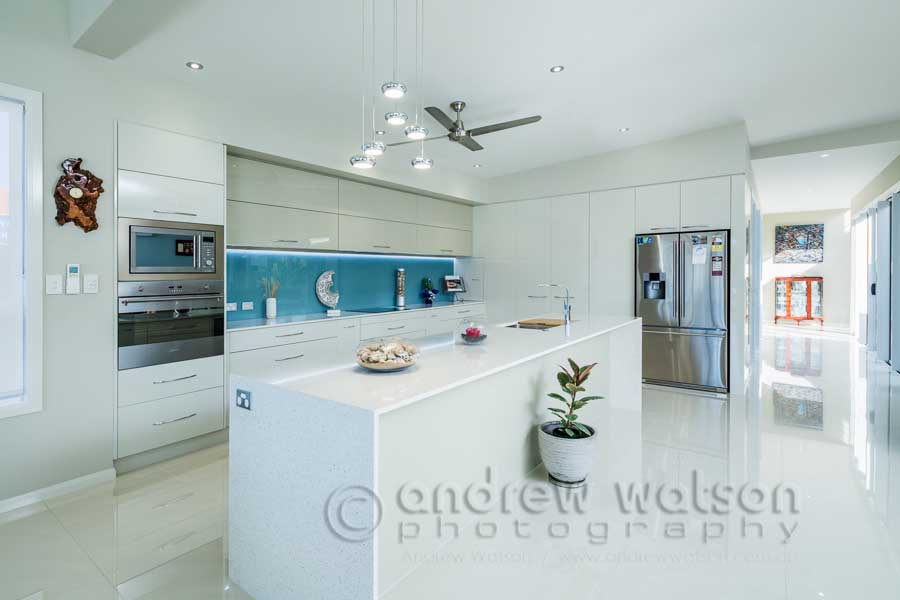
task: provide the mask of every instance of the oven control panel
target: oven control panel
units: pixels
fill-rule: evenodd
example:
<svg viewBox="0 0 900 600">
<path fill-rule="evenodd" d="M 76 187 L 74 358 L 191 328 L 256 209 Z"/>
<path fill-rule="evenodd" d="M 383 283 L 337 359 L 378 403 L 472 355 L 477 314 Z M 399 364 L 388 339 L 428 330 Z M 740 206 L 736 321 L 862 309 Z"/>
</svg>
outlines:
<svg viewBox="0 0 900 600">
<path fill-rule="evenodd" d="M 216 251 L 215 234 L 211 232 L 204 232 L 200 234 L 200 249 L 198 257 L 198 271 L 205 273 L 216 273 Z"/>
</svg>

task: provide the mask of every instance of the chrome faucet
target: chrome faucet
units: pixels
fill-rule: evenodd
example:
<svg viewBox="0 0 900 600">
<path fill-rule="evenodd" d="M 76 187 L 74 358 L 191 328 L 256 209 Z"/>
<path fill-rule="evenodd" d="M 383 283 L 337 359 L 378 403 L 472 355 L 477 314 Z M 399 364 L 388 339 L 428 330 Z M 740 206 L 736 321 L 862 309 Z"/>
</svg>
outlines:
<svg viewBox="0 0 900 600">
<path fill-rule="evenodd" d="M 571 298 L 569 289 L 566 285 L 550 283 L 542 283 L 537 285 L 539 287 L 554 288 L 563 288 L 565 292 L 563 308 L 563 312 L 564 322 L 567 334 L 569 333 L 571 321 Z"/>
</svg>

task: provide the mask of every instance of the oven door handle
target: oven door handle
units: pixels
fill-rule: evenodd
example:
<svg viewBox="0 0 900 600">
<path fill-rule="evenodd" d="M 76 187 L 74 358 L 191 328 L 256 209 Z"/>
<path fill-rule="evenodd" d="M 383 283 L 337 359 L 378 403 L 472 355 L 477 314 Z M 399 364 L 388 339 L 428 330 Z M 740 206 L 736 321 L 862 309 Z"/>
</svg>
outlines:
<svg viewBox="0 0 900 600">
<path fill-rule="evenodd" d="M 215 297 L 207 295 L 185 295 L 181 296 L 161 296 L 141 298 L 125 299 L 120 299 L 120 303 L 123 305 L 142 303 L 149 303 L 165 301 L 177 301 L 190 300 L 205 299 L 212 300 L 218 303 L 222 303 L 222 296 L 217 296 Z"/>
</svg>

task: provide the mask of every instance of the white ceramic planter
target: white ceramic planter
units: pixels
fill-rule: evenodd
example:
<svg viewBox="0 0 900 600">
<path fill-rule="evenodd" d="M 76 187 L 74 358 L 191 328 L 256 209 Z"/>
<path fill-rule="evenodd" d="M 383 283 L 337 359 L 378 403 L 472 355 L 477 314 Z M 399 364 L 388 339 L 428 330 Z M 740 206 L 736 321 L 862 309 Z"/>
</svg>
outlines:
<svg viewBox="0 0 900 600">
<path fill-rule="evenodd" d="M 583 485 L 592 467 L 596 445 L 596 430 L 592 427 L 588 426 L 594 434 L 586 438 L 562 438 L 554 436 L 550 432 L 558 426 L 558 421 L 544 423 L 539 426 L 538 437 L 538 443 L 541 458 L 550 476 L 551 483 L 565 487 L 578 487 Z"/>
<path fill-rule="evenodd" d="M 276 298 L 266 298 L 265 309 L 265 314 L 267 319 L 273 319 L 277 317 L 277 303 Z"/>
</svg>

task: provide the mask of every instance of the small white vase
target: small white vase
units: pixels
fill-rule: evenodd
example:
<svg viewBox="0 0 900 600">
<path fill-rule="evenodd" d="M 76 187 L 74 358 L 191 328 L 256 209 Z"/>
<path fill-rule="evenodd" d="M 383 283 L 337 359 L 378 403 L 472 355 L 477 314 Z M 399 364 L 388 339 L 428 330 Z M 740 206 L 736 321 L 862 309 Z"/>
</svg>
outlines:
<svg viewBox="0 0 900 600">
<path fill-rule="evenodd" d="M 550 477 L 550 482 L 561 487 L 578 487 L 583 485 L 591 470 L 595 453 L 597 433 L 593 427 L 588 426 L 594 434 L 589 437 L 583 438 L 563 438 L 555 436 L 551 433 L 558 426 L 559 422 L 555 421 L 542 423 L 538 429 L 538 443 L 541 458 Z"/>
<path fill-rule="evenodd" d="M 265 309 L 265 314 L 267 319 L 273 319 L 277 317 L 277 305 L 276 298 L 272 297 L 270 298 L 266 298 Z"/>
</svg>

